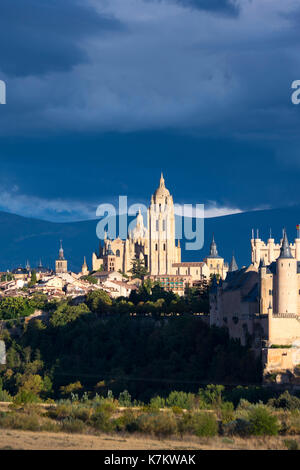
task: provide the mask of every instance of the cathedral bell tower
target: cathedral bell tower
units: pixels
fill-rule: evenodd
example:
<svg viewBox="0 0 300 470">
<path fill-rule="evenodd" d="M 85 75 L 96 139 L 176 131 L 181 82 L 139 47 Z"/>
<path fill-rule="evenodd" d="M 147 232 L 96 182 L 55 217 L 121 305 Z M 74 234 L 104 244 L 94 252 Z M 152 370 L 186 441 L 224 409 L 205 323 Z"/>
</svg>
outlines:
<svg viewBox="0 0 300 470">
<path fill-rule="evenodd" d="M 148 209 L 148 213 L 149 249 L 149 270 L 151 275 L 172 274 L 173 270 L 172 265 L 181 261 L 181 249 L 175 245 L 175 219 L 173 199 L 165 185 L 165 181 L 162 173 L 159 186 L 151 198 L 151 203 Z"/>
<path fill-rule="evenodd" d="M 62 245 L 62 239 L 60 242 L 59 258 L 55 261 L 55 272 L 58 273 L 67 273 L 68 271 L 67 261 L 64 257 L 64 251 Z"/>
</svg>

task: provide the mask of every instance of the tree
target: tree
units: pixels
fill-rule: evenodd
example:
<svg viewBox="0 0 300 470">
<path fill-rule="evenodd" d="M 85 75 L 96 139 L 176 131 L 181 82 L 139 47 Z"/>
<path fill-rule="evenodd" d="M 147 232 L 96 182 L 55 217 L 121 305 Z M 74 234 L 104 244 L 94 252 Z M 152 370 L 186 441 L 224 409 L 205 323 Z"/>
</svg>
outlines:
<svg viewBox="0 0 300 470">
<path fill-rule="evenodd" d="M 34 307 L 31 306 L 28 300 L 21 297 L 5 297 L 0 302 L 0 319 L 6 319 L 4 320 L 15 319 L 27 316 L 34 312 Z"/>
<path fill-rule="evenodd" d="M 30 287 L 36 284 L 37 283 L 37 279 L 36 272 L 35 270 L 32 270 L 31 275 L 31 279 L 29 283 L 28 282 L 28 287 Z"/>
<path fill-rule="evenodd" d="M 103 290 L 100 290 L 100 289 L 95 291 L 89 292 L 87 296 L 86 303 L 91 311 L 97 313 L 107 313 L 109 310 L 112 304 L 112 300 L 108 294 L 108 293 Z"/>
<path fill-rule="evenodd" d="M 82 275 L 80 279 L 88 282 L 91 284 L 97 284 L 98 280 L 94 276 L 90 275 L 84 275 L 83 277 Z"/>
<path fill-rule="evenodd" d="M 77 393 L 83 389 L 83 387 L 79 380 L 78 382 L 71 383 L 65 386 L 61 386 L 60 389 L 61 393 L 64 395 L 71 395 L 71 393 Z"/>
<path fill-rule="evenodd" d="M 137 258 L 132 261 L 132 267 L 129 271 L 132 275 L 132 277 L 140 279 L 143 281 L 144 281 L 145 276 L 147 276 L 149 274 L 145 265 L 145 261 L 146 260 Z"/>
<path fill-rule="evenodd" d="M 1 282 L 5 282 L 10 281 L 14 279 L 14 275 L 13 277 L 12 273 L 5 273 L 7 274 L 2 274 L 1 277 Z"/>
</svg>

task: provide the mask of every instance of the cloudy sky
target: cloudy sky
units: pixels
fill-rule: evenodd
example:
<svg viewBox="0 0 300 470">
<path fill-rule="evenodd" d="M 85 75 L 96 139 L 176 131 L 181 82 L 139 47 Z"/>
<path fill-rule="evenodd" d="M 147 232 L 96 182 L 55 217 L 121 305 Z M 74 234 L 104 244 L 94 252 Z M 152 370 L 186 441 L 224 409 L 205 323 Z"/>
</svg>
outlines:
<svg viewBox="0 0 300 470">
<path fill-rule="evenodd" d="M 291 103 L 291 82 L 300 78 L 300 0 L 58 0 L 1 0 L 0 29 L 0 78 L 7 84 L 7 105 L 0 105 L 0 210 L 52 220 L 76 220 L 94 217 L 97 204 L 115 201 L 119 195 L 127 195 L 130 202 L 146 203 L 158 183 L 161 170 L 165 175 L 166 183 L 178 203 L 205 203 L 209 216 L 260 208 L 277 207 L 299 203 L 300 159 L 300 107 Z"/>
</svg>

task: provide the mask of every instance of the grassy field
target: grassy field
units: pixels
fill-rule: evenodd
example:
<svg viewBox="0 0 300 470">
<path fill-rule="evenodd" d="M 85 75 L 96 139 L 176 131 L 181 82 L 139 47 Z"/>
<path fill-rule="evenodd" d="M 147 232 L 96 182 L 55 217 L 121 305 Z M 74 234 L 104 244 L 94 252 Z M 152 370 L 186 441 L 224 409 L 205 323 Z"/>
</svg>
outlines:
<svg viewBox="0 0 300 470">
<path fill-rule="evenodd" d="M 181 439 L 167 439 L 159 440 L 144 436 L 116 436 L 105 434 L 97 436 L 81 434 L 53 433 L 46 432 L 38 433 L 29 431 L 11 430 L 2 429 L 0 436 L 0 450 L 111 450 L 251 450 L 287 450 L 286 438 L 281 436 L 271 437 L 249 438 L 245 439 L 237 438 L 223 438 L 219 437 L 209 438 L 196 438 L 192 436 L 188 438 Z M 300 437 L 294 440 L 300 445 Z"/>
</svg>

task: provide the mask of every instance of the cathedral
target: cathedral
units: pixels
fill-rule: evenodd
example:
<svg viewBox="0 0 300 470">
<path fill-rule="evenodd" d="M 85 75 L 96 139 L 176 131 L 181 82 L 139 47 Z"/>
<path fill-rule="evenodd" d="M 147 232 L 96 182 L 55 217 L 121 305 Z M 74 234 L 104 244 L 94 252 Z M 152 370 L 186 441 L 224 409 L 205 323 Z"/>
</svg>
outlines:
<svg viewBox="0 0 300 470">
<path fill-rule="evenodd" d="M 126 240 L 117 239 L 111 240 L 105 237 L 104 242 L 104 246 L 100 247 L 99 254 L 93 253 L 92 266 L 93 271 L 98 271 L 101 267 L 106 271 L 120 271 L 129 275 L 134 260 L 139 259 L 143 261 L 150 275 L 158 275 L 173 274 L 175 270 L 173 264 L 181 262 L 181 250 L 179 242 L 176 246 L 175 233 L 175 219 L 173 198 L 165 185 L 165 181 L 162 174 L 159 186 L 151 197 L 150 205 L 147 211 L 147 227 L 144 226 L 144 219 L 140 210 L 137 216 L 135 229 L 130 231 Z"/>
<path fill-rule="evenodd" d="M 219 254 L 214 237 L 211 243 L 209 255 L 202 261 L 196 262 L 181 262 L 180 240 L 176 242 L 174 205 L 173 198 L 166 186 L 162 173 L 158 187 L 152 196 L 147 212 L 147 226 L 144 225 L 144 219 L 140 210 L 137 216 L 135 228 L 130 231 L 126 240 L 118 238 L 111 240 L 105 234 L 104 245 L 100 246 L 99 253 L 93 253 L 92 260 L 92 271 L 97 271 L 101 269 L 105 271 L 115 271 L 130 274 L 132 267 L 133 261 L 138 259 L 142 261 L 152 279 L 173 284 L 184 281 L 185 285 L 191 285 L 215 274 L 224 280 L 230 267 Z"/>
</svg>

